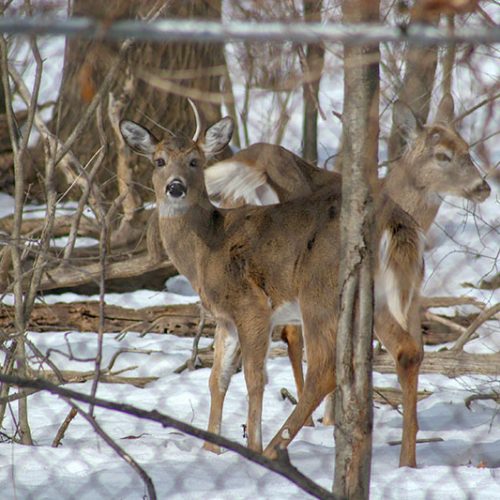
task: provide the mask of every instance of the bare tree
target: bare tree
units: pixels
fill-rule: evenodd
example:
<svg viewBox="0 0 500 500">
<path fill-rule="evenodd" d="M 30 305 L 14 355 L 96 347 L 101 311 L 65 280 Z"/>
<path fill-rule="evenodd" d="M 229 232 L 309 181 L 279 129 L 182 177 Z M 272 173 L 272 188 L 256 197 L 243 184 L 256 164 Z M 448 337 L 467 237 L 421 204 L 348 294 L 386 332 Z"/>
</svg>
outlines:
<svg viewBox="0 0 500 500">
<path fill-rule="evenodd" d="M 302 156 L 307 160 L 313 163 L 317 163 L 317 125 L 319 101 L 319 91 L 321 75 L 324 63 L 324 46 L 320 43 L 306 45 L 305 58 L 302 58 L 302 63 L 304 67 L 305 81 L 303 85 L 304 114 L 303 117 L 303 141 Z M 306 22 L 317 22 L 321 21 L 321 16 L 322 0 L 304 0 L 304 18 Z"/>
<path fill-rule="evenodd" d="M 376 169 L 378 152 L 379 52 L 378 46 L 366 47 L 344 47 L 344 90 L 343 131 L 344 141 L 342 191 L 340 282 L 340 311 L 337 341 L 335 428 L 336 453 L 333 492 L 340 498 L 368 498 L 370 477 L 372 437 L 372 375 L 373 285 L 373 193 L 376 183 Z M 379 3 L 371 0 L 345 0 L 342 5 L 344 22 L 367 22 L 377 20 L 379 16 Z"/>
<path fill-rule="evenodd" d="M 399 99 L 409 105 L 421 123 L 426 123 L 429 114 L 438 58 L 438 45 L 407 45 L 404 57 L 405 73 L 397 94 Z M 393 123 L 390 134 L 388 148 L 389 169 L 392 165 L 391 160 L 399 157 L 404 146 L 404 140 L 398 132 L 397 125 Z M 413 9 L 409 23 L 425 23 L 433 25 L 437 25 L 439 21 L 439 12 L 420 9 Z"/>
</svg>

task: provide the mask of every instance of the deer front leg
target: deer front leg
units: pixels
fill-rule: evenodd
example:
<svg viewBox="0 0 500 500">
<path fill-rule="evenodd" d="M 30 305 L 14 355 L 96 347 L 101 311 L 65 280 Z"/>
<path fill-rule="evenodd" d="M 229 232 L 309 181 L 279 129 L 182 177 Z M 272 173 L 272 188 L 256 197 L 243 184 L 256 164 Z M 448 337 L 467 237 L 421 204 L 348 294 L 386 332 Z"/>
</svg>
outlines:
<svg viewBox="0 0 500 500">
<path fill-rule="evenodd" d="M 302 363 L 303 355 L 303 337 L 301 329 L 299 326 L 292 325 L 288 325 L 283 327 L 281 334 L 281 338 L 287 345 L 287 351 L 292 367 L 297 393 L 299 399 L 302 397 L 304 385 L 304 379 Z M 314 427 L 314 423 L 312 417 L 309 417 L 304 425 L 307 426 Z"/>
<path fill-rule="evenodd" d="M 211 371 L 209 383 L 211 401 L 210 404 L 210 413 L 208 427 L 208 431 L 216 434 L 220 434 L 224 400 L 232 376 L 236 370 L 237 366 L 239 347 L 238 335 L 235 327 L 222 321 L 218 321 L 216 326 L 215 339 L 214 363 Z M 207 450 L 219 454 L 221 450 L 219 446 L 206 441 L 203 447 Z"/>
<path fill-rule="evenodd" d="M 270 342 L 271 328 L 270 321 L 263 319 L 264 314 L 260 317 L 256 314 L 250 322 L 245 322 L 238 326 L 241 344 L 243 368 L 249 399 L 247 422 L 247 433 L 248 447 L 253 450 L 258 452 L 262 452 L 262 433 L 261 428 L 262 410 L 264 387 L 266 383 L 266 374 L 265 365 Z"/>
</svg>

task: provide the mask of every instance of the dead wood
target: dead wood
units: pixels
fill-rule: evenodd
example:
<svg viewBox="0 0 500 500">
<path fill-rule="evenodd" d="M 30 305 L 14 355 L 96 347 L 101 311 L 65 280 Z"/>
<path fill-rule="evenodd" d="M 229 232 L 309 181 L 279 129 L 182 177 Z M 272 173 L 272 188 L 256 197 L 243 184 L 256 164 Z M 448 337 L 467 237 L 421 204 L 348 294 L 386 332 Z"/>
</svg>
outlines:
<svg viewBox="0 0 500 500">
<path fill-rule="evenodd" d="M 101 373 L 99 377 L 99 381 L 104 383 L 119 384 L 129 384 L 139 388 L 143 388 L 148 384 L 157 380 L 158 380 L 158 377 L 129 377 L 117 375 L 110 373 Z M 82 383 L 91 380 L 95 377 L 95 371 L 90 371 L 85 372 L 71 371 L 60 371 L 64 379 L 64 383 Z M 51 371 L 42 371 L 38 376 L 43 379 L 55 384 L 60 384 L 59 379 L 57 375 Z"/>
<path fill-rule="evenodd" d="M 106 333 L 119 333 L 129 331 L 159 333 L 170 333 L 180 336 L 194 336 L 198 330 L 200 321 L 199 308 L 198 304 L 181 304 L 175 305 L 151 307 L 138 309 L 124 308 L 107 304 L 104 329 Z M 35 305 L 29 324 L 29 330 L 38 332 L 57 331 L 71 331 L 94 332 L 98 331 L 99 311 L 99 302 L 75 302 L 70 304 L 59 303 L 51 305 L 39 304 Z M 0 330 L 6 333 L 14 333 L 14 310 L 12 306 L 0 305 Z M 215 329 L 215 324 L 212 317 L 207 314 L 202 335 L 208 337 L 213 337 Z"/>
<path fill-rule="evenodd" d="M 423 361 L 421 366 L 420 373 L 433 373 L 445 375 L 451 378 L 469 374 L 480 374 L 496 376 L 500 376 L 500 353 L 486 354 L 473 354 L 461 351 L 441 351 L 439 352 L 425 353 Z M 395 367 L 393 359 L 386 353 L 378 354 L 374 359 L 374 370 L 383 373 L 394 373 Z"/>
<path fill-rule="evenodd" d="M 489 393 L 487 394 L 474 394 L 468 397 L 464 400 L 464 402 L 466 406 L 470 411 L 471 407 L 471 403 L 474 401 L 479 400 L 491 400 L 497 403 L 498 404 L 500 404 L 500 394 L 496 393 Z"/>
<path fill-rule="evenodd" d="M 488 354 L 473 354 L 461 351 L 441 351 L 439 352 L 425 353 L 424 359 L 420 371 L 422 373 L 431 373 L 442 374 L 452 378 L 463 375 L 474 374 L 480 374 L 496 376 L 500 376 L 500 353 Z M 395 364 L 393 358 L 387 353 L 383 352 L 375 355 L 373 363 L 373 369 L 378 372 L 383 373 L 395 373 Z M 199 353 L 198 359 L 203 367 L 211 367 L 213 362 L 213 351 L 206 351 Z M 283 357 L 287 356 L 287 352 L 286 347 L 280 346 L 272 346 L 269 357 Z"/>
<path fill-rule="evenodd" d="M 100 275 L 100 263 L 95 263 L 75 268 L 67 266 L 55 268 L 46 272 L 42 280 L 38 289 L 39 291 L 73 287 L 90 283 L 97 283 Z M 169 260 L 152 261 L 147 253 L 122 261 L 109 263 L 107 267 L 106 280 L 117 279 L 133 278 L 152 271 L 165 271 L 164 277 L 174 276 L 177 272 Z"/>
<path fill-rule="evenodd" d="M 434 308 L 441 307 L 452 307 L 462 305 L 472 305 L 482 309 L 486 306 L 484 303 L 472 297 L 463 296 L 461 297 L 422 297 L 420 301 L 422 309 Z"/>
<path fill-rule="evenodd" d="M 384 404 L 388 404 L 392 407 L 396 409 L 403 404 L 403 395 L 401 390 L 397 388 L 391 388 L 373 387 L 373 398 L 374 402 Z M 429 391 L 418 391 L 417 396 L 418 401 L 422 400 L 433 394 Z"/>
<path fill-rule="evenodd" d="M 34 218 L 32 219 L 23 219 L 21 226 L 21 234 L 25 235 L 29 235 L 33 237 L 39 235 L 42 231 L 45 220 L 45 218 Z M 66 236 L 71 228 L 72 216 L 60 216 L 55 219 L 52 233 L 54 237 Z M 97 238 L 99 237 L 99 228 L 95 221 L 84 217 L 81 221 L 78 233 L 81 236 L 85 236 Z M 0 232 L 11 234 L 13 226 L 13 216 L 7 216 L 0 219 Z"/>
</svg>

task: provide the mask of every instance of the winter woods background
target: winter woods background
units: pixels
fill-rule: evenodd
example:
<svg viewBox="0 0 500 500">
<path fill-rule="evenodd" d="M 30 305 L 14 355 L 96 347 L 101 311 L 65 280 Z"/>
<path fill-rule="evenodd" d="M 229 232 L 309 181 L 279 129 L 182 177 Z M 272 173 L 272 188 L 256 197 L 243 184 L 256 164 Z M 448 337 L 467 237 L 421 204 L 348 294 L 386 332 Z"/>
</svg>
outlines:
<svg viewBox="0 0 500 500">
<path fill-rule="evenodd" d="M 195 297 L 177 275 L 157 240 L 149 164 L 130 155 L 117 130 L 122 117 L 144 123 L 157 133 L 193 134 L 195 125 L 186 97 L 196 100 L 206 126 L 229 114 L 237 123 L 232 145 L 234 151 L 260 141 L 279 144 L 324 168 L 344 170 L 343 135 L 352 109 L 344 95 L 346 67 L 354 60 L 339 42 L 181 42 L 153 43 L 127 39 L 2 35 L 0 157 L 0 339 L 2 350 L 2 375 L 43 380 L 87 394 L 174 416 L 203 429 L 208 415 L 208 373 L 214 324 L 209 316 L 201 318 Z M 423 319 L 427 355 L 420 381 L 423 401 L 418 405 L 422 442 L 417 449 L 418 470 L 396 470 L 400 432 L 398 384 L 391 361 L 383 351 L 374 358 L 374 427 L 371 490 L 372 497 L 425 497 L 440 492 L 458 498 L 498 489 L 498 389 L 499 303 L 498 39 L 496 44 L 429 44 L 380 43 L 380 55 L 368 51 L 362 65 L 378 66 L 377 124 L 370 154 L 381 178 L 386 174 L 404 146 L 392 120 L 393 104 L 397 98 L 409 104 L 422 123 L 433 120 L 440 99 L 447 91 L 454 96 L 456 124 L 494 192 L 481 207 L 448 196 L 427 237 Z M 10 497 L 136 497 L 145 492 L 162 498 L 211 495 L 217 498 L 267 496 L 280 492 L 285 497 L 304 495 L 296 486 L 227 452 L 219 458 L 201 451 L 199 441 L 158 425 L 46 392 L 3 381 L 0 390 L 1 482 Z M 338 23 L 345 19 L 341 1 L 185 1 L 46 1 L 2 2 L 3 16 L 58 18 L 82 16 L 102 21 L 104 30 L 119 20 L 197 19 L 220 22 L 250 21 L 258 25 L 272 21 Z M 498 30 L 499 9 L 495 2 L 451 1 L 400 2 L 364 2 L 349 22 L 378 19 L 387 25 L 414 26 L 422 22 L 445 29 Z M 334 449 L 331 428 L 304 429 L 289 449 L 291 462 L 312 481 L 331 491 Z M 269 439 L 290 411 L 291 403 L 279 397 L 281 387 L 294 387 L 282 344 L 275 342 L 271 354 L 265 404 L 265 440 Z M 244 443 L 240 426 L 245 423 L 246 393 L 240 373 L 231 385 L 223 436 Z M 192 350 L 192 336 L 203 336 L 196 350 Z"/>
</svg>

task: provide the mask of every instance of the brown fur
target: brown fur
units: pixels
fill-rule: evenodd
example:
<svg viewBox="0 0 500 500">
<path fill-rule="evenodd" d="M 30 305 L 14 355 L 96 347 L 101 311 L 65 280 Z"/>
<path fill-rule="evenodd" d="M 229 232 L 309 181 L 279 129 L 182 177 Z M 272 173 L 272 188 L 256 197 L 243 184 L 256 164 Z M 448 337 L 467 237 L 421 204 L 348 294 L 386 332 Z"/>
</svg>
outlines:
<svg viewBox="0 0 500 500">
<path fill-rule="evenodd" d="M 421 337 L 418 308 L 418 291 L 423 275 L 423 268 L 420 264 L 421 246 L 414 223 L 407 215 L 412 215 L 426 232 L 439 210 L 440 200 L 436 193 L 446 193 L 457 194 L 473 201 L 482 201 L 489 193 L 489 186 L 481 178 L 470 158 L 468 145 L 452 126 L 454 104 L 450 95 L 445 95 L 440 103 L 435 124 L 418 130 L 418 124 L 408 109 L 400 105 L 395 107 L 395 119 L 402 123 L 414 121 L 413 136 L 402 159 L 394 166 L 385 181 L 384 191 L 395 203 L 382 196 L 378 218 L 386 221 L 386 225 L 378 224 L 379 229 L 384 226 L 391 235 L 388 258 L 397 277 L 400 298 L 404 308 L 409 308 L 405 329 L 400 325 L 384 306 L 375 312 L 376 332 L 396 361 L 397 369 L 404 396 L 403 444 L 400 457 L 400 465 L 415 465 L 415 440 L 418 427 L 416 415 L 416 396 L 419 366 L 422 358 Z M 276 193 L 281 202 L 294 199 L 333 183 L 340 186 L 341 178 L 338 174 L 319 169 L 279 146 L 261 143 L 252 146 L 238 153 L 229 161 L 242 163 L 259 171 Z M 302 369 L 297 360 L 301 358 L 296 351 L 301 348 L 300 328 L 289 326 L 284 331 L 296 380 Z M 440 165 L 434 155 L 443 149 L 452 153 L 451 165 Z M 330 411 L 326 412 L 324 422 L 333 423 L 332 401 L 330 399 Z M 219 193 L 226 206 L 231 206 L 231 200 L 224 199 L 223 193 Z M 302 383 L 296 381 L 298 393 L 301 394 Z M 406 210 L 407 214 L 398 207 L 397 202 Z"/>
<path fill-rule="evenodd" d="M 159 214 L 159 227 L 164 248 L 179 271 L 187 276 L 198 293 L 204 305 L 214 316 L 218 325 L 215 360 L 210 380 L 211 400 L 209 431 L 219 432 L 224 397 L 235 362 L 235 352 L 232 337 L 237 330 L 249 396 L 248 423 L 248 444 L 255 450 L 262 450 L 261 431 L 262 398 L 265 381 L 265 362 L 270 340 L 271 316 L 285 304 L 297 302 L 301 310 L 306 348 L 309 364 L 300 402 L 265 451 L 268 456 L 275 457 L 278 449 L 287 446 L 326 394 L 334 389 L 335 343 L 337 320 L 339 241 L 339 219 L 341 203 L 341 191 L 339 182 L 331 182 L 307 196 L 273 206 L 261 207 L 247 207 L 231 210 L 218 209 L 211 205 L 205 187 L 202 167 L 205 161 L 201 147 L 189 142 L 182 144 L 168 140 L 149 148 L 138 142 L 141 152 L 149 151 L 154 162 L 163 159 L 167 166 L 154 168 L 153 179 Z M 414 222 L 387 198 L 381 196 L 379 212 L 389 215 L 377 218 L 376 239 L 392 224 L 392 231 L 396 236 L 405 223 L 414 228 Z M 185 195 L 174 200 L 167 192 L 174 181 L 181 181 L 187 188 Z M 310 170 L 310 181 L 323 174 Z M 194 159 L 199 163 L 195 168 L 190 166 Z M 209 444 L 208 449 L 218 450 Z M 416 265 L 421 265 L 417 255 Z"/>
</svg>

